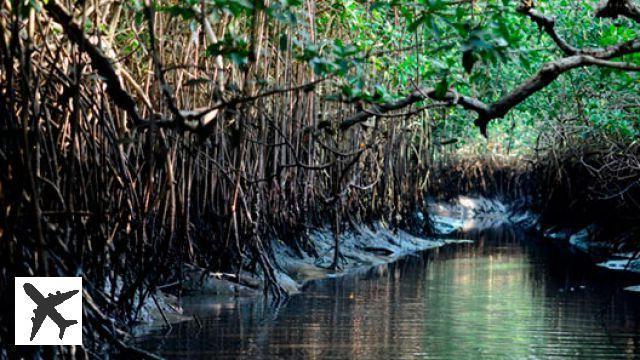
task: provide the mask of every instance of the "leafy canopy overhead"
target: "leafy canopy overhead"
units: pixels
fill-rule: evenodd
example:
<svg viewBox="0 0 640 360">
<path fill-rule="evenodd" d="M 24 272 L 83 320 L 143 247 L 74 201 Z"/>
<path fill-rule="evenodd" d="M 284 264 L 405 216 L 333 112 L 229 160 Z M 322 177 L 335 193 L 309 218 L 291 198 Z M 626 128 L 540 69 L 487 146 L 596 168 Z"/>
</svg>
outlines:
<svg viewBox="0 0 640 360">
<path fill-rule="evenodd" d="M 213 24 L 223 24 L 224 36 L 208 45 L 205 56 L 220 58 L 240 71 L 248 71 L 258 59 L 287 57 L 335 86 L 323 88 L 322 94 L 325 100 L 356 104 L 362 111 L 349 118 L 335 120 L 343 131 L 383 112 L 399 111 L 406 107 L 421 108 L 434 103 L 443 104 L 450 109 L 430 115 L 436 131 L 449 131 L 449 135 L 465 138 L 458 146 L 477 141 L 475 125 L 485 136 L 490 126 L 494 138 L 525 147 L 530 145 L 541 129 L 552 127 L 556 121 L 570 121 L 583 126 L 582 131 L 603 131 L 629 137 L 638 136 L 637 104 L 640 39 L 638 35 L 640 12 L 633 0 L 583 1 L 556 0 L 544 1 L 481 1 L 477 0 L 359 1 L 350 0 L 322 1 L 278 0 L 274 1 L 224 0 L 204 1 L 188 0 L 168 1 L 162 0 L 153 4 L 154 9 L 194 26 L 206 18 Z M 266 20 L 268 28 L 279 29 L 279 37 L 263 39 L 255 30 L 260 19 Z M 249 81 L 266 90 L 274 80 L 254 72 Z M 247 102 L 255 98 L 255 94 L 245 94 Z M 143 8 L 145 4 L 133 2 L 134 8 Z M 236 104 L 245 100 L 237 97 L 232 103 Z"/>
</svg>

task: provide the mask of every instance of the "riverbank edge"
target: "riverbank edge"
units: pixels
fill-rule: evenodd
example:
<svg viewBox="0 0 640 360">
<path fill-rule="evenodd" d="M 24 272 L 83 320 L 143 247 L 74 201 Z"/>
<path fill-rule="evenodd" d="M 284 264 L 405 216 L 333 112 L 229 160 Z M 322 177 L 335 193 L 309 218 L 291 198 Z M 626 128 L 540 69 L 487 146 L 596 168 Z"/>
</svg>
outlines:
<svg viewBox="0 0 640 360">
<path fill-rule="evenodd" d="M 536 229 L 545 240 L 559 246 L 565 247 L 586 257 L 596 266 L 605 270 L 615 272 L 629 274 L 637 276 L 640 281 L 640 252 L 636 251 L 627 251 L 621 250 L 625 244 L 615 243 L 601 236 L 605 225 L 593 223 L 591 224 L 577 227 L 565 224 L 552 224 L 545 227 L 541 224 L 537 225 Z M 640 285 L 631 286 L 625 287 L 624 290 L 632 292 L 640 293 Z M 633 234 L 633 230 L 629 230 L 629 234 Z"/>
<path fill-rule="evenodd" d="M 336 271 L 329 269 L 333 260 L 334 238 L 329 226 L 308 229 L 302 234 L 313 253 L 299 248 L 295 249 L 280 239 L 272 239 L 270 247 L 278 281 L 291 297 L 303 291 L 304 286 L 311 281 L 343 276 L 359 270 L 394 262 L 408 255 L 437 248 L 453 243 L 468 242 L 463 234 L 470 229 L 490 228 L 507 224 L 525 229 L 535 228 L 539 217 L 535 213 L 505 204 L 497 199 L 461 197 L 448 202 L 432 201 L 429 205 L 429 216 L 415 212 L 413 229 L 420 228 L 427 221 L 434 234 L 428 235 L 402 228 L 394 228 L 381 220 L 366 224 L 351 223 L 349 229 L 340 235 L 341 270 Z M 189 264 L 183 264 L 184 280 L 180 285 L 183 298 L 197 296 L 210 296 L 212 303 L 227 301 L 232 298 L 261 296 L 264 292 L 264 278 L 260 272 L 254 273 L 243 271 L 234 274 L 209 271 Z M 150 330 L 183 321 L 195 320 L 190 316 L 185 316 L 179 298 L 158 290 L 141 308 L 138 325 L 133 330 L 134 335 L 144 334 Z"/>
<path fill-rule="evenodd" d="M 329 226 L 308 229 L 303 235 L 317 254 L 311 254 L 305 250 L 293 248 L 280 239 L 271 239 L 271 246 L 278 284 L 286 290 L 288 296 L 294 296 L 302 292 L 307 283 L 317 280 L 344 276 L 358 270 L 395 262 L 405 256 L 468 240 L 448 238 L 445 233 L 434 236 L 416 235 L 403 228 L 392 228 L 382 220 L 367 224 L 352 224 L 351 228 L 340 235 L 341 270 L 330 270 L 330 265 L 333 259 L 334 238 Z M 196 320 L 191 316 L 185 315 L 180 303 L 182 298 L 198 296 L 210 296 L 212 303 L 227 301 L 231 298 L 252 297 L 264 296 L 264 277 L 260 272 L 254 273 L 243 271 L 232 273 L 213 272 L 188 264 L 183 264 L 184 279 L 180 286 L 181 298 L 178 297 L 158 289 L 143 305 L 139 313 L 138 322 L 131 333 L 135 336 L 143 334 L 159 327 L 169 327 L 177 322 Z"/>
<path fill-rule="evenodd" d="M 640 252 L 624 250 L 630 247 L 629 241 L 637 236 L 633 228 L 625 229 L 619 229 L 605 221 L 600 223 L 580 224 L 568 224 L 560 222 L 550 223 L 544 221 L 543 212 L 535 211 L 531 202 L 526 199 L 519 201 L 502 200 L 477 196 L 459 195 L 448 202 L 433 201 L 429 207 L 430 215 L 434 220 L 434 227 L 439 228 L 443 231 L 447 230 L 454 231 L 456 227 L 462 229 L 461 236 L 470 230 L 501 226 L 508 222 L 528 231 L 533 231 L 545 241 L 568 250 L 568 254 L 584 256 L 594 265 L 607 271 L 620 272 L 637 276 L 640 281 Z M 640 293 L 640 285 L 624 287 L 624 290 Z"/>
<path fill-rule="evenodd" d="M 615 271 L 635 271 L 635 269 L 606 266 L 607 262 L 603 263 L 603 246 L 611 245 L 594 238 L 596 224 L 580 228 L 572 228 L 559 224 L 542 224 L 540 215 L 523 204 L 482 197 L 460 196 L 448 201 L 431 201 L 428 207 L 429 215 L 426 219 L 423 213 L 417 212 L 414 218 L 419 222 L 429 221 L 434 234 L 429 236 L 423 234 L 417 235 L 404 228 L 393 228 L 383 221 L 377 221 L 367 224 L 350 223 L 350 228 L 340 235 L 341 269 L 336 271 L 329 269 L 333 260 L 334 238 L 329 226 L 309 228 L 302 235 L 314 253 L 300 249 L 295 249 L 280 239 L 272 239 L 270 247 L 279 283 L 291 297 L 301 293 L 306 284 L 313 281 L 344 276 L 359 270 L 394 262 L 408 255 L 437 248 L 453 243 L 464 242 L 464 233 L 500 226 L 514 226 L 526 231 L 538 233 L 544 240 L 588 256 L 595 265 Z M 242 271 L 235 274 L 212 272 L 186 263 L 183 267 L 184 280 L 181 284 L 182 298 L 198 296 L 209 296 L 212 304 L 226 302 L 230 299 L 263 296 L 264 279 L 260 272 L 254 273 Z M 183 321 L 198 320 L 193 317 L 185 315 L 177 297 L 158 290 L 142 308 L 140 323 L 132 331 L 133 336 L 143 335 L 153 330 Z M 618 256 L 607 248 L 609 256 Z"/>
</svg>

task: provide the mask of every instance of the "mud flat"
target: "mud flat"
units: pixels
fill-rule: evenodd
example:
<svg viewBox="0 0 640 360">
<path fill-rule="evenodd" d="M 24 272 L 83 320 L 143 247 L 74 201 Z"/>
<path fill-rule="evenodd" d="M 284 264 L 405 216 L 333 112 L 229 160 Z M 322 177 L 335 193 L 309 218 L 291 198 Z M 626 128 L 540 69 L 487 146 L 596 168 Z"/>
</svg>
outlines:
<svg viewBox="0 0 640 360">
<path fill-rule="evenodd" d="M 462 196 L 447 202 L 434 202 L 429 205 L 429 217 L 417 212 L 414 218 L 419 222 L 430 221 L 433 232 L 432 236 L 416 235 L 402 229 L 393 229 L 381 221 L 368 224 L 351 224 L 350 229 L 340 235 L 340 269 L 332 270 L 334 239 L 332 231 L 327 227 L 308 229 L 304 235 L 307 240 L 306 250 L 289 246 L 285 241 L 274 239 L 271 245 L 279 283 L 290 295 L 298 294 L 309 281 L 346 275 L 358 271 L 364 271 L 373 266 L 393 262 L 407 255 L 451 244 L 471 241 L 458 238 L 466 231 L 510 225 L 531 228 L 535 226 L 538 218 L 534 213 L 518 210 L 496 199 Z M 183 268 L 184 281 L 179 286 L 183 297 L 207 297 L 212 304 L 226 302 L 234 298 L 261 296 L 264 292 L 264 280 L 260 272 L 241 271 L 237 273 L 210 272 L 204 269 L 185 264 Z M 179 299 L 162 291 L 157 291 L 141 309 L 139 320 L 143 328 L 159 326 L 192 319 L 184 314 Z"/>
</svg>

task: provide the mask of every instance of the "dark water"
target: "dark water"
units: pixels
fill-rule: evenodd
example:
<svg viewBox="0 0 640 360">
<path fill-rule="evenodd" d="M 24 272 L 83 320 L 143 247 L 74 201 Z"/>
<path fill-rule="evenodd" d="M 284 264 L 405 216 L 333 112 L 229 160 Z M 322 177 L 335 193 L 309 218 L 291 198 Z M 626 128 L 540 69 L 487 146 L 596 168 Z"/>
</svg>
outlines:
<svg viewBox="0 0 640 360">
<path fill-rule="evenodd" d="M 139 340 L 137 344 L 171 358 L 374 358 L 396 359 L 415 358 L 471 359 L 486 358 L 640 358 L 640 296 L 623 293 L 619 287 L 633 283 L 633 279 L 625 278 L 597 269 L 584 259 L 573 257 L 553 246 L 520 236 L 507 228 L 475 235 L 477 243 L 455 245 L 404 259 L 394 264 L 378 267 L 356 275 L 316 282 L 282 306 L 275 308 L 254 299 L 213 305 L 197 301 L 189 307 L 202 318 L 202 329 L 195 321 L 178 325 L 167 335 L 151 335 Z"/>
</svg>

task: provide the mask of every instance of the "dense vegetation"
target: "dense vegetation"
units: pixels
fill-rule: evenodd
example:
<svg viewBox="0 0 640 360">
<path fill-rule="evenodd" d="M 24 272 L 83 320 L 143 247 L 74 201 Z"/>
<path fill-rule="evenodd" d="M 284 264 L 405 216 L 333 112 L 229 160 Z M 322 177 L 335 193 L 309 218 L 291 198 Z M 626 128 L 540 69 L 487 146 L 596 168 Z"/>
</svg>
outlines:
<svg viewBox="0 0 640 360">
<path fill-rule="evenodd" d="M 126 351 L 120 332 L 132 324 L 139 304 L 154 287 L 180 280 L 180 264 L 191 263 L 214 271 L 236 272 L 245 269 L 262 273 L 273 296 L 283 296 L 269 248 L 271 239 L 281 239 L 294 247 L 307 248 L 304 229 L 316 225 L 330 225 L 337 236 L 349 222 L 382 219 L 395 226 L 410 226 L 416 210 L 425 211 L 425 198 L 456 189 L 447 176 L 472 178 L 483 171 L 476 160 L 493 156 L 492 164 L 505 162 L 514 174 L 531 171 L 543 180 L 548 198 L 581 180 L 579 193 L 557 202 L 608 201 L 613 208 L 624 202 L 626 213 L 638 213 L 634 198 L 640 178 L 637 139 L 639 133 L 640 9 L 631 0 L 587 1 L 508 1 L 450 0 L 390 1 L 230 0 L 112 1 L 12 0 L 0 6 L 0 252 L 0 289 L 12 289 L 13 275 L 83 275 L 86 286 L 86 335 L 115 340 Z M 2 312 L 1 340 L 11 339 L 11 313 Z M 3 304 L 12 304 L 12 291 L 2 291 Z M 338 235 L 333 268 L 340 268 Z"/>
</svg>

